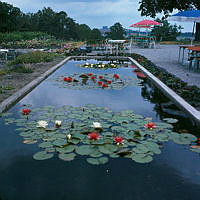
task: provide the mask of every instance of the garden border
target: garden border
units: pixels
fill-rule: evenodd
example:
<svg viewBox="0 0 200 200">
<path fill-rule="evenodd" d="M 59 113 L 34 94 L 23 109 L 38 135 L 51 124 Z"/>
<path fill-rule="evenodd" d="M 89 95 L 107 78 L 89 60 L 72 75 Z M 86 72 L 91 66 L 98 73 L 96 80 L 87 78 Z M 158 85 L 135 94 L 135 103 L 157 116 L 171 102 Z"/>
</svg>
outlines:
<svg viewBox="0 0 200 200">
<path fill-rule="evenodd" d="M 71 57 L 67 57 L 59 63 L 55 65 L 47 71 L 38 77 L 34 80 L 29 83 L 21 89 L 3 101 L 0 105 L 0 114 L 8 109 L 15 103 L 21 99 L 27 94 L 31 91 L 44 80 L 55 71 L 63 65 L 63 64 L 71 59 Z"/>
<path fill-rule="evenodd" d="M 16 102 L 22 98 L 28 93 L 32 90 L 50 75 L 59 68 L 66 62 L 70 60 L 71 59 L 77 59 L 75 58 L 82 59 L 103 59 L 118 60 L 116 59 L 125 60 L 129 60 L 137 66 L 160 90 L 182 110 L 194 121 L 197 126 L 200 126 L 200 112 L 193 107 L 166 85 L 147 70 L 135 60 L 132 57 L 116 56 L 69 56 L 59 63 L 50 69 L 34 80 L 18 91 L 5 100 L 0 104 L 0 113 L 6 110 Z"/>
</svg>

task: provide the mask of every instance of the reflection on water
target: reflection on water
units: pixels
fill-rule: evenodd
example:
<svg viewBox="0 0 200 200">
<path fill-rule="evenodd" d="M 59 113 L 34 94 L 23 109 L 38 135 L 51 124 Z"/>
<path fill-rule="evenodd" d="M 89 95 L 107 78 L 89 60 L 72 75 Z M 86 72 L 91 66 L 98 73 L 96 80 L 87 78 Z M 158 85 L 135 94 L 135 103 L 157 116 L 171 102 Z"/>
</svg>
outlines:
<svg viewBox="0 0 200 200">
<path fill-rule="evenodd" d="M 200 192 L 200 160 L 198 154 L 188 151 L 184 145 L 177 145 L 173 143 L 168 143 L 164 145 L 162 154 L 155 156 L 153 162 L 146 164 L 138 164 L 128 159 L 123 158 L 115 159 L 110 159 L 109 163 L 101 166 L 95 166 L 87 164 L 85 159 L 76 159 L 72 162 L 65 162 L 56 158 L 45 161 L 37 161 L 32 159 L 32 155 L 39 150 L 37 145 L 28 145 L 22 144 L 22 138 L 13 130 L 17 127 L 13 125 L 5 126 L 0 118 L 0 181 L 0 200 L 63 200 L 67 199 L 72 200 L 114 199 L 118 200 L 145 200 L 149 199 L 164 200 L 186 200 L 194 198 L 199 198 Z M 32 108 L 49 105 L 60 106 L 64 105 L 81 106 L 92 102 L 98 106 L 103 106 L 108 107 L 115 111 L 130 109 L 137 113 L 147 117 L 153 117 L 154 121 L 158 121 L 164 117 L 172 116 L 173 114 L 165 113 L 162 109 L 162 104 L 170 102 L 162 96 L 157 100 L 157 90 L 150 88 L 148 83 L 144 83 L 140 86 L 131 86 L 127 87 L 122 90 L 105 90 L 101 89 L 85 90 L 71 90 L 64 88 L 59 88 L 50 81 L 53 77 L 70 74 L 76 72 L 80 73 L 85 72 L 119 73 L 128 76 L 135 76 L 132 72 L 132 68 L 109 69 L 104 71 L 100 70 L 79 68 L 77 64 L 82 62 L 69 61 L 18 103 L 11 110 L 17 117 L 22 104 L 31 104 Z M 87 62 L 96 62 L 92 60 Z M 183 117 L 179 120 L 185 120 Z"/>
</svg>

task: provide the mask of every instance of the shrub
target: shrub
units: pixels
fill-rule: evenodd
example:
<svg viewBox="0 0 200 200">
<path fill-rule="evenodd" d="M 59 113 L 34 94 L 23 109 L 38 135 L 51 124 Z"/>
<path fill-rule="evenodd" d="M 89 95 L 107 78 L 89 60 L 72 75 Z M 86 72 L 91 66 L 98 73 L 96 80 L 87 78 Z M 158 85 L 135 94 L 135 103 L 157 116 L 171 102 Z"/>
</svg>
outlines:
<svg viewBox="0 0 200 200">
<path fill-rule="evenodd" d="M 9 66 L 20 64 L 29 63 L 34 63 L 49 62 L 53 60 L 54 58 L 58 56 L 58 54 L 50 52 L 46 52 L 36 51 L 35 52 L 31 52 L 24 54 L 18 56 L 15 60 L 8 63 Z"/>
</svg>

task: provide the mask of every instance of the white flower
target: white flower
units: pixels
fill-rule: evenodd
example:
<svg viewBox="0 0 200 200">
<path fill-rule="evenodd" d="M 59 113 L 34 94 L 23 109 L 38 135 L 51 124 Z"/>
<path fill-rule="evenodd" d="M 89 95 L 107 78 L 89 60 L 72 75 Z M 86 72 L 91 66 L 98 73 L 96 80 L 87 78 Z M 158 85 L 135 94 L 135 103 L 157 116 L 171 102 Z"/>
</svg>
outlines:
<svg viewBox="0 0 200 200">
<path fill-rule="evenodd" d="M 89 63 L 85 63 L 85 65 L 89 65 Z"/>
<path fill-rule="evenodd" d="M 100 123 L 98 122 L 93 122 L 93 126 L 91 127 L 97 128 L 101 128 L 102 127 Z"/>
<path fill-rule="evenodd" d="M 72 134 L 68 134 L 67 137 L 69 139 L 71 139 L 72 136 L 70 135 Z"/>
<path fill-rule="evenodd" d="M 49 124 L 45 121 L 43 120 L 41 120 L 36 123 L 38 124 L 37 127 L 42 128 L 46 128 L 48 125 Z"/>
<path fill-rule="evenodd" d="M 55 123 L 56 126 L 61 126 L 62 121 L 58 120 L 56 120 Z"/>
</svg>

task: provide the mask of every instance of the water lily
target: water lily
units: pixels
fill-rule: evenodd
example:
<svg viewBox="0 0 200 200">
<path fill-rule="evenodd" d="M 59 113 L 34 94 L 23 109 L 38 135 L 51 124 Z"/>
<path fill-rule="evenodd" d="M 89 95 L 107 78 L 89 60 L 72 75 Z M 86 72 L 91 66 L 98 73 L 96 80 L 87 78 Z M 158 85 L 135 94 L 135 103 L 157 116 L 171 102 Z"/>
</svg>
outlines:
<svg viewBox="0 0 200 200">
<path fill-rule="evenodd" d="M 64 77 L 64 81 L 68 82 L 72 82 L 73 81 L 72 77 Z"/>
<path fill-rule="evenodd" d="M 91 76 L 90 79 L 95 80 L 97 78 L 95 76 Z"/>
<path fill-rule="evenodd" d="M 72 134 L 68 134 L 67 136 L 67 140 L 68 138 L 70 140 L 72 136 L 70 135 Z"/>
<path fill-rule="evenodd" d="M 107 80 L 107 84 L 111 84 L 113 82 L 111 80 Z"/>
<path fill-rule="evenodd" d="M 22 109 L 21 113 L 24 115 L 30 115 L 28 114 L 32 111 L 29 109 Z"/>
<path fill-rule="evenodd" d="M 101 123 L 97 122 L 93 122 L 93 126 L 91 127 L 97 128 L 101 128 L 101 126 L 102 128 Z"/>
<path fill-rule="evenodd" d="M 43 120 L 41 120 L 36 123 L 38 124 L 37 127 L 42 128 L 46 128 L 48 125 L 49 124 L 45 121 Z"/>
<path fill-rule="evenodd" d="M 62 123 L 62 121 L 58 120 L 56 120 L 55 123 L 56 127 L 60 127 Z"/>
<path fill-rule="evenodd" d="M 89 73 L 86 75 L 91 76 L 93 75 L 93 73 Z"/>
<path fill-rule="evenodd" d="M 123 144 L 124 138 L 122 137 L 117 136 L 115 137 L 114 138 L 114 142 L 118 145 Z"/>
<path fill-rule="evenodd" d="M 92 132 L 88 134 L 88 138 L 91 140 L 96 140 L 100 139 L 100 135 L 96 132 Z"/>
<path fill-rule="evenodd" d="M 152 122 L 148 122 L 150 123 L 145 124 L 145 128 L 151 129 L 156 128 L 156 124 Z"/>
<path fill-rule="evenodd" d="M 103 89 L 104 88 L 109 86 L 105 84 L 102 84 Z"/>
<path fill-rule="evenodd" d="M 115 74 L 114 73 L 113 78 L 118 79 L 121 77 L 117 74 Z"/>
<path fill-rule="evenodd" d="M 105 78 L 102 76 L 97 77 L 100 79 L 101 79 Z"/>
<path fill-rule="evenodd" d="M 99 86 L 102 86 L 103 82 L 101 81 L 99 81 L 97 82 Z"/>
</svg>

